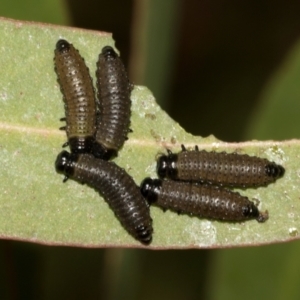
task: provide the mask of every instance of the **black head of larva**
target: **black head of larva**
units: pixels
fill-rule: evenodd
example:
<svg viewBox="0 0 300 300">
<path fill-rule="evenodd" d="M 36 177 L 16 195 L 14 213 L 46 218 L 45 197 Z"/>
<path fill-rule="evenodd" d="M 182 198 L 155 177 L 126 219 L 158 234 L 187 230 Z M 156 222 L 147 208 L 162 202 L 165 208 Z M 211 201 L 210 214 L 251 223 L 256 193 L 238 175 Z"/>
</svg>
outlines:
<svg viewBox="0 0 300 300">
<path fill-rule="evenodd" d="M 161 186 L 161 180 L 157 179 L 152 179 L 148 177 L 147 176 L 142 182 L 140 186 L 141 193 L 150 205 L 151 204 L 157 201 L 157 198 L 160 192 Z"/>
<path fill-rule="evenodd" d="M 63 174 L 67 176 L 71 176 L 73 174 L 74 170 L 74 168 L 73 163 L 78 160 L 78 155 L 74 154 L 71 154 L 66 151 L 62 151 L 60 154 L 59 153 L 55 162 L 55 168 L 57 173 Z"/>
<path fill-rule="evenodd" d="M 275 164 L 277 163 L 271 162 L 273 163 L 268 163 L 265 167 L 266 174 L 271 177 L 275 178 L 279 178 L 283 176 L 285 172 L 285 169 L 280 165 Z"/>
<path fill-rule="evenodd" d="M 106 58 L 110 58 L 110 57 L 114 58 L 118 57 L 117 54 L 111 46 L 106 46 L 102 48 L 101 54 Z"/>
<path fill-rule="evenodd" d="M 64 39 L 60 39 L 56 44 L 56 50 L 60 52 L 68 51 L 70 48 L 70 43 L 69 43 L 65 40 Z"/>
<path fill-rule="evenodd" d="M 162 155 L 158 158 L 157 163 L 157 173 L 160 179 L 161 178 L 162 179 L 167 177 L 170 178 L 174 179 L 177 177 L 177 173 L 176 162 L 178 158 L 177 154 L 173 154 L 168 148 L 168 155 Z"/>
</svg>

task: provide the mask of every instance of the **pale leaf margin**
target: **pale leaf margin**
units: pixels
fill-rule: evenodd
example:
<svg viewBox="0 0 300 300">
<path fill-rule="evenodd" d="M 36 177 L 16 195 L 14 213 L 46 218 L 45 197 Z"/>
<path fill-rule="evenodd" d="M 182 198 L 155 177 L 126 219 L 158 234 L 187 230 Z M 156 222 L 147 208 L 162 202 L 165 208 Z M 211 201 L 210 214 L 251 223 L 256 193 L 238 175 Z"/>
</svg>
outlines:
<svg viewBox="0 0 300 300">
<path fill-rule="evenodd" d="M 59 118 L 63 116 L 63 104 L 53 67 L 53 54 L 56 41 L 60 38 L 65 38 L 74 44 L 84 58 L 94 76 L 97 57 L 102 47 L 106 45 L 114 45 L 111 34 L 37 23 L 26 22 L 0 18 L 1 53 L 0 58 L 2 68 L 0 84 L 0 159 L 1 163 L 0 182 L 0 238 L 6 239 L 20 240 L 50 245 L 62 245 L 84 247 L 124 247 L 133 248 L 144 247 L 127 234 L 101 197 L 93 190 L 70 180 L 66 184 L 62 184 L 62 176 L 55 174 L 54 161 L 66 139 L 64 133 L 58 130 L 61 125 Z M 299 140 L 233 143 L 224 143 L 211 136 L 204 138 L 193 136 L 187 133 L 158 106 L 150 91 L 146 87 L 135 86 L 132 96 L 133 107 L 131 128 L 133 130 L 115 162 L 126 169 L 139 184 L 145 176 L 155 177 L 155 157 L 167 148 L 175 152 L 180 150 L 180 144 L 193 148 L 196 144 L 201 149 L 243 153 L 264 157 L 283 165 L 287 171 L 284 177 L 268 187 L 241 191 L 243 195 L 260 200 L 260 210 L 269 210 L 270 218 L 266 223 L 260 224 L 254 220 L 242 223 L 225 223 L 181 215 L 171 212 L 163 212 L 156 207 L 151 208 L 154 230 L 152 245 L 144 248 L 156 249 L 222 248 L 226 247 L 258 245 L 289 241 L 299 238 L 300 219 L 299 184 Z"/>
</svg>

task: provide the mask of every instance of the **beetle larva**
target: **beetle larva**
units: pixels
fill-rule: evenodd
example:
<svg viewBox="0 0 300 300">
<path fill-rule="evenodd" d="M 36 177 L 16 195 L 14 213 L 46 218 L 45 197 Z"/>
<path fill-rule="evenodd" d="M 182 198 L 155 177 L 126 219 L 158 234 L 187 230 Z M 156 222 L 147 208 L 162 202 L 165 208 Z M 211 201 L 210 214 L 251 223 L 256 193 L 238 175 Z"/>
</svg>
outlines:
<svg viewBox="0 0 300 300">
<path fill-rule="evenodd" d="M 55 70 L 57 74 L 58 80 L 63 97 L 65 108 L 65 112 L 66 118 L 61 119 L 66 121 L 66 126 L 60 128 L 66 130 L 68 141 L 64 146 L 69 145 L 72 153 L 83 153 L 90 152 L 94 141 L 96 117 L 96 105 L 95 92 L 89 70 L 83 59 L 73 45 L 62 39 L 57 42 L 56 46 L 54 59 L 55 65 Z"/>
<path fill-rule="evenodd" d="M 135 183 L 132 177 L 123 169 L 118 166 L 114 163 L 95 158 L 89 154 L 71 154 L 66 151 L 62 151 L 58 156 L 55 162 L 56 172 L 65 174 L 65 179 L 70 178 L 82 183 L 84 183 L 93 188 L 100 193 L 107 202 L 123 226 L 131 235 L 144 244 L 150 244 L 152 237 L 152 221 L 148 204 L 141 194 L 139 188 Z"/>
<path fill-rule="evenodd" d="M 245 197 L 236 192 L 220 187 L 209 185 L 194 184 L 187 182 L 178 182 L 170 180 L 165 180 L 146 178 L 141 185 L 141 192 L 148 202 L 164 209 L 168 209 L 180 213 L 185 213 L 205 218 L 214 219 L 222 221 L 232 221 L 239 222 L 251 219 L 255 219 L 259 222 L 265 222 L 268 218 L 268 212 L 261 213 L 255 204 Z"/>
<path fill-rule="evenodd" d="M 168 178 L 176 180 L 205 183 L 222 186 L 246 188 L 253 187 L 264 186 L 276 181 L 279 178 L 283 176 L 285 170 L 282 166 L 262 158 L 234 153 L 216 152 L 199 151 L 197 145 L 194 151 L 187 151 L 182 144 L 182 153 L 174 154 L 168 149 L 168 155 L 163 155 L 158 158 L 157 165 L 157 173 L 160 178 Z"/>
<path fill-rule="evenodd" d="M 125 68 L 121 60 L 113 48 L 109 46 L 105 46 L 99 56 L 96 73 L 97 81 L 97 102 L 98 110 L 96 130 L 96 142 L 93 149 L 93 155 L 98 158 L 107 159 L 117 155 L 118 150 L 121 148 L 127 138 L 129 130 L 131 111 L 131 101 L 130 96 L 133 86 L 129 81 Z"/>
</svg>

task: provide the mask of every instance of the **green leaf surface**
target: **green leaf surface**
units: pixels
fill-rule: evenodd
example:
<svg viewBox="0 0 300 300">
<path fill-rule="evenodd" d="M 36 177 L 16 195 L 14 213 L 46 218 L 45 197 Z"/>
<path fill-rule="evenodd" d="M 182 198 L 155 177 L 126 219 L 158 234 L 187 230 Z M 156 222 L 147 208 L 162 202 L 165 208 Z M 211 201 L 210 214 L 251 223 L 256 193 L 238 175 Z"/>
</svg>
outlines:
<svg viewBox="0 0 300 300">
<path fill-rule="evenodd" d="M 143 247 L 124 230 L 105 202 L 93 189 L 69 180 L 66 184 L 62 183 L 62 176 L 55 174 L 54 163 L 57 155 L 61 150 L 61 146 L 66 140 L 65 134 L 57 129 L 62 125 L 59 120 L 64 114 L 62 98 L 53 67 L 54 46 L 59 38 L 64 38 L 73 43 L 84 58 L 94 77 L 97 57 L 103 45 L 114 45 L 111 34 L 42 24 L 0 19 L 1 54 L 0 58 L 2 69 L 0 85 L 0 160 L 2 164 L 0 175 L 0 234 L 2 238 L 22 240 L 40 243 L 62 245 L 74 245 L 86 247 Z M 151 207 L 154 231 L 151 249 L 225 247 L 264 244 L 298 239 L 300 225 L 299 180 L 300 170 L 298 164 L 300 141 L 294 140 L 279 142 L 269 141 L 265 142 L 253 141 L 242 143 L 226 143 L 219 141 L 212 136 L 205 138 L 195 137 L 187 133 L 163 111 L 159 107 L 150 91 L 146 87 L 136 86 L 132 94 L 132 115 L 131 126 L 133 130 L 115 162 L 128 171 L 138 184 L 147 176 L 155 177 L 155 157 L 167 148 L 179 152 L 181 143 L 190 148 L 197 144 L 200 149 L 245 153 L 267 158 L 283 165 L 287 169 L 284 178 L 267 187 L 240 191 L 243 195 L 260 200 L 260 210 L 269 210 L 270 218 L 265 224 L 258 223 L 254 220 L 242 223 L 227 223 L 202 219 L 185 215 L 180 216 L 170 211 L 164 212 L 158 208 Z"/>
</svg>

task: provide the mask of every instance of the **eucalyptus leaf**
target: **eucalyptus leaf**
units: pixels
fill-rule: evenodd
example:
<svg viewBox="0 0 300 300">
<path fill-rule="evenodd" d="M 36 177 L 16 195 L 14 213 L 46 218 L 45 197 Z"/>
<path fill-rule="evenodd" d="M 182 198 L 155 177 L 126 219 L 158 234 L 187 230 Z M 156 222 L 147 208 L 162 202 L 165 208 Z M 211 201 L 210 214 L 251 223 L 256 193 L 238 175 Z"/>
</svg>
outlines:
<svg viewBox="0 0 300 300">
<path fill-rule="evenodd" d="M 54 47 L 58 39 L 63 38 L 74 44 L 84 58 L 94 78 L 97 56 L 104 45 L 114 45 L 111 34 L 28 22 L 23 22 L 1 18 L 0 23 L 1 46 L 0 51 L 0 64 L 2 68 L 0 86 L 0 158 L 2 169 L 0 173 L 0 237 L 7 239 L 25 240 L 38 243 L 60 245 L 74 245 L 84 247 L 143 247 L 124 230 L 104 200 L 93 189 L 70 180 L 63 184 L 61 175 L 56 174 L 54 164 L 57 154 L 62 150 L 61 146 L 66 140 L 65 133 L 58 130 L 62 124 L 59 120 L 64 114 L 63 103 L 53 66 Z M 269 211 L 270 218 L 266 223 L 260 224 L 256 220 L 240 223 L 229 223 L 214 221 L 163 211 L 155 207 L 151 207 L 154 228 L 153 243 L 146 248 L 155 249 L 186 248 L 210 248 L 266 244 L 297 239 L 299 235 L 300 222 L 299 183 L 300 169 L 298 163 L 300 142 L 296 140 L 279 142 L 269 141 L 264 142 L 252 141 L 241 143 L 225 143 L 211 136 L 205 138 L 193 136 L 187 133 L 158 106 L 152 94 L 146 87 L 135 86 L 132 95 L 132 112 L 131 127 L 133 131 L 115 161 L 131 175 L 138 184 L 146 177 L 155 177 L 156 157 L 159 153 L 165 153 L 167 148 L 175 152 L 180 151 L 181 143 L 190 149 L 197 145 L 200 149 L 244 153 L 263 157 L 283 165 L 286 170 L 285 177 L 266 187 L 240 191 L 243 195 L 260 200 L 260 209 Z"/>
</svg>

